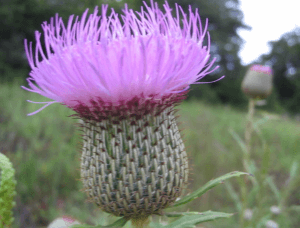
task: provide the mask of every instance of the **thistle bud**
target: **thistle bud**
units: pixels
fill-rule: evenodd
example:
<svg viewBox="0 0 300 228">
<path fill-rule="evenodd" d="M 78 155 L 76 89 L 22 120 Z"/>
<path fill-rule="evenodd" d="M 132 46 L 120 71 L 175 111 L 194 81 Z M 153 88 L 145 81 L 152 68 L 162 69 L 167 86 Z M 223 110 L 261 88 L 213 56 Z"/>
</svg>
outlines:
<svg viewBox="0 0 300 228">
<path fill-rule="evenodd" d="M 247 72 L 243 80 L 242 85 L 242 90 L 245 94 L 251 98 L 258 99 L 263 99 L 267 97 L 271 94 L 272 88 L 272 70 L 269 66 L 254 65 L 250 67 L 250 68 Z"/>
</svg>

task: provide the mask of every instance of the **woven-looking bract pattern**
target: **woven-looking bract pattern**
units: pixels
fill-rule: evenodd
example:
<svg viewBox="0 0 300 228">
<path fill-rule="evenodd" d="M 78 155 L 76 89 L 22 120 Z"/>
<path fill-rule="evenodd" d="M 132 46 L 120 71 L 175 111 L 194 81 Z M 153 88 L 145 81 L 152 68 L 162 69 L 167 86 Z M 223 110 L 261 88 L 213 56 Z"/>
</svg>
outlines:
<svg viewBox="0 0 300 228">
<path fill-rule="evenodd" d="M 86 191 L 90 199 L 106 212 L 111 213 L 117 216 L 134 217 L 143 214 L 147 215 L 154 214 L 158 214 L 171 203 L 172 203 L 180 196 L 182 189 L 187 182 L 188 176 L 188 163 L 187 156 L 175 119 L 173 112 L 173 108 L 169 107 L 163 111 L 160 115 L 154 116 L 150 114 L 138 117 L 134 116 L 122 120 L 118 117 L 111 117 L 110 119 L 99 122 L 92 120 L 84 120 L 84 125 L 83 129 L 84 133 L 84 143 L 81 161 L 81 177 Z"/>
</svg>

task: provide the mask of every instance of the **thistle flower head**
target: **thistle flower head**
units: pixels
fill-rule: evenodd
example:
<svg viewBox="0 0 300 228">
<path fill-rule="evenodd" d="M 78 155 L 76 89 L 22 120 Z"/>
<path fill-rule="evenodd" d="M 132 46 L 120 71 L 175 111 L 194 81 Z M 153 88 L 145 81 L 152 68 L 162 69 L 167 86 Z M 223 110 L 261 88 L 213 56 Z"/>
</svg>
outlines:
<svg viewBox="0 0 300 228">
<path fill-rule="evenodd" d="M 143 218 L 153 214 L 158 214 L 179 197 L 188 180 L 188 160 L 174 115 L 174 105 L 183 99 L 191 84 L 195 83 L 209 73 L 214 61 L 209 62 L 210 41 L 208 36 L 208 45 L 204 47 L 204 40 L 207 30 L 207 22 L 203 29 L 197 12 L 189 8 L 189 15 L 186 15 L 180 6 L 176 5 L 174 18 L 166 1 L 163 12 L 151 1 L 151 7 L 145 3 L 140 12 L 134 12 L 125 7 L 121 18 L 113 11 L 107 17 L 107 6 L 102 6 L 101 16 L 98 16 L 98 7 L 89 17 L 87 9 L 80 18 L 71 16 L 66 26 L 58 15 L 42 25 L 45 45 L 45 49 L 42 49 L 40 32 L 36 32 L 36 42 L 35 50 L 25 42 L 26 53 L 32 70 L 28 79 L 30 88 L 23 88 L 52 99 L 44 107 L 55 102 L 59 102 L 74 110 L 83 122 L 83 147 L 81 159 L 81 178 L 86 192 L 90 199 L 106 212 L 130 218 Z"/>
<path fill-rule="evenodd" d="M 176 5 L 176 17 L 172 17 L 172 10 L 166 2 L 163 12 L 159 9 L 157 3 L 152 2 L 150 7 L 145 2 L 139 13 L 125 8 L 120 18 L 113 10 L 108 17 L 107 12 L 107 6 L 103 5 L 100 17 L 96 6 L 93 13 L 89 15 L 86 9 L 81 18 L 70 16 L 67 24 L 57 15 L 49 23 L 45 22 L 42 24 L 45 48 L 42 48 L 41 33 L 36 32 L 36 44 L 35 49 L 25 41 L 26 54 L 32 70 L 27 80 L 30 88 L 22 88 L 40 94 L 55 101 L 47 102 L 47 106 L 55 102 L 60 102 L 79 113 L 103 111 L 103 105 L 116 107 L 128 102 L 142 104 L 147 100 L 151 100 L 151 103 L 159 103 L 161 99 L 168 98 L 187 90 L 190 84 L 194 83 L 209 73 L 214 61 L 209 62 L 210 41 L 208 36 L 208 46 L 203 46 L 204 39 L 207 31 L 207 24 L 202 28 L 199 14 L 189 9 L 189 17 L 185 14 L 180 6 Z"/>
</svg>

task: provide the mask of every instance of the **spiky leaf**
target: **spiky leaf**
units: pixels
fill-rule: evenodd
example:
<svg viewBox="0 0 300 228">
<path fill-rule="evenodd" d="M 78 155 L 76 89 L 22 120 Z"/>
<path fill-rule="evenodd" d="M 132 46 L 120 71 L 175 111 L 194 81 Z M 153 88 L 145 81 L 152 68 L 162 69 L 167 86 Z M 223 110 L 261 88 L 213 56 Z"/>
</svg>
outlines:
<svg viewBox="0 0 300 228">
<path fill-rule="evenodd" d="M 197 215 L 187 215 L 183 216 L 177 220 L 166 226 L 163 227 L 168 228 L 180 228 L 195 227 L 195 225 L 205 222 L 211 221 L 216 219 L 219 218 L 227 218 L 232 216 L 233 214 L 226 213 L 220 212 L 206 211 L 208 212 L 204 212 Z"/>
<path fill-rule="evenodd" d="M 173 207 L 176 207 L 187 203 L 199 197 L 209 190 L 218 185 L 222 183 L 226 180 L 230 178 L 239 176 L 244 175 L 252 175 L 250 174 L 245 172 L 241 172 L 236 171 L 229 173 L 222 176 L 218 178 L 212 180 L 208 182 L 202 187 L 201 187 L 197 190 L 181 199 L 174 203 L 175 204 L 171 206 Z"/>
<path fill-rule="evenodd" d="M 109 228 L 117 227 L 115 228 L 119 227 L 123 227 L 126 224 L 128 220 L 124 218 L 122 218 L 109 225 L 105 226 L 100 226 L 102 225 L 97 226 L 81 225 L 74 225 L 70 228 L 107 228 L 111 227 Z"/>
</svg>

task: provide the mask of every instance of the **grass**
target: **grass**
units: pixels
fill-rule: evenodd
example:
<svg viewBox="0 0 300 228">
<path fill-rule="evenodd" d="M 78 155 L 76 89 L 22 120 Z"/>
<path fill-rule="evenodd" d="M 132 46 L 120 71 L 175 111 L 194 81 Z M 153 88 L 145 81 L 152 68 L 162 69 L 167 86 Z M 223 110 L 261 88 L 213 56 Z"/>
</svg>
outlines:
<svg viewBox="0 0 300 228">
<path fill-rule="evenodd" d="M 194 101 L 189 103 L 184 103 L 180 106 L 181 110 L 180 112 L 183 130 L 185 134 L 187 149 L 189 153 L 191 162 L 194 168 L 190 189 L 194 190 L 211 179 L 231 171 L 236 170 L 243 171 L 242 160 L 242 153 L 240 148 L 229 132 L 229 128 L 233 130 L 241 137 L 243 137 L 246 123 L 246 112 L 240 111 L 230 107 L 205 105 L 206 104 Z M 263 137 L 268 144 L 271 151 L 270 162 L 270 173 L 279 189 L 284 191 L 291 166 L 294 161 L 300 161 L 300 123 L 292 120 L 284 120 L 279 117 L 269 114 L 271 119 L 260 126 Z M 229 198 L 225 186 L 220 186 L 206 194 L 203 198 L 193 202 L 190 209 L 192 210 L 205 211 L 210 209 L 218 211 L 237 212 L 234 207 L 233 200 Z M 254 134 L 252 142 L 253 145 L 252 158 L 260 167 L 261 156 L 263 152 L 262 144 L 259 136 Z M 207 227 L 238 227 L 233 225 L 238 216 L 230 219 L 208 224 Z M 299 204 L 300 193 L 297 187 L 288 200 L 289 204 Z M 282 222 L 280 227 L 297 227 L 300 225 L 299 214 L 297 219 L 293 220 L 294 226 L 288 226 L 287 218 L 279 218 Z M 267 114 L 262 111 L 257 111 L 255 117 L 255 121 L 259 121 Z M 267 201 L 272 205 L 276 205 L 276 200 L 272 197 Z M 272 196 L 271 189 L 267 189 L 267 197 Z M 299 177 L 297 182 L 299 187 L 300 181 Z M 235 186 L 237 191 L 237 184 Z"/>
<path fill-rule="evenodd" d="M 0 84 L 0 148 L 11 160 L 16 170 L 17 188 L 16 206 L 14 210 L 15 221 L 13 227 L 46 227 L 52 220 L 61 215 L 71 215 L 81 221 L 92 225 L 97 222 L 106 223 L 111 218 L 99 211 L 94 204 L 85 203 L 86 197 L 84 193 L 80 192 L 81 187 L 79 168 L 80 150 L 81 146 L 80 133 L 76 126 L 77 120 L 67 117 L 74 113 L 60 104 L 53 104 L 34 116 L 27 116 L 27 114 L 39 109 L 42 105 L 25 102 L 26 100 L 39 101 L 48 100 L 36 94 L 20 89 L 20 80 L 12 84 Z M 228 129 L 232 129 L 242 137 L 244 133 L 246 113 L 227 106 L 213 106 L 197 101 L 180 104 L 179 110 L 182 132 L 185 136 L 185 145 L 189 155 L 191 168 L 190 183 L 188 191 L 194 190 L 212 179 L 234 170 L 243 171 L 241 149 L 231 135 Z M 300 123 L 292 120 L 284 120 L 279 118 L 269 120 L 260 126 L 261 131 L 271 150 L 270 165 L 270 173 L 279 189 L 284 189 L 288 176 L 291 164 L 295 161 L 300 162 Z M 233 202 L 226 190 L 225 185 L 221 185 L 207 193 L 203 197 L 188 204 L 190 210 L 204 211 L 208 210 L 230 212 L 237 212 Z M 291 228 L 300 226 L 300 218 L 292 211 L 287 217 L 277 217 L 280 227 Z M 236 227 L 237 215 L 231 218 L 205 224 L 205 227 Z M 260 138 L 254 134 L 252 158 L 260 165 L 260 157 L 262 150 Z M 287 201 L 288 205 L 299 204 L 300 193 L 294 190 Z M 276 204 L 275 198 L 268 188 L 269 200 L 270 205 Z M 254 120 L 259 121 L 267 113 L 257 112 Z M 238 190 L 237 180 L 231 180 L 234 189 Z M 300 186 L 300 182 L 298 177 L 298 190 Z"/>
</svg>

